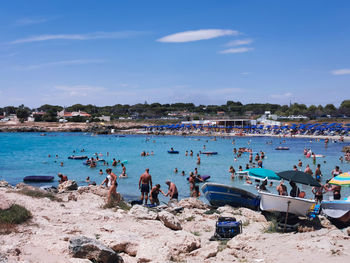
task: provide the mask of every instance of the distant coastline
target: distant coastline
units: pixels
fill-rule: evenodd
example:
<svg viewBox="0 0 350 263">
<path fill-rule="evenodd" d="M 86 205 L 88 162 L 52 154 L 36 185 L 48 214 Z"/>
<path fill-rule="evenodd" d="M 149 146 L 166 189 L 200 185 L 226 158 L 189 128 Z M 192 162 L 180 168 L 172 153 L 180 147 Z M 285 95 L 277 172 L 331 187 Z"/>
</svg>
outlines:
<svg viewBox="0 0 350 263">
<path fill-rule="evenodd" d="M 227 133 L 200 131 L 191 132 L 175 131 L 145 131 L 144 126 L 152 125 L 152 123 L 148 122 L 122 121 L 124 122 L 96 123 L 80 123 L 72 122 L 68 123 L 46 122 L 39 122 L 8 124 L 0 123 L 0 132 L 39 132 L 43 133 L 52 132 L 86 132 L 100 134 L 118 134 L 141 135 L 160 135 L 183 136 L 215 136 L 238 137 L 242 137 L 234 133 Z M 341 136 L 337 135 L 332 136 L 316 135 L 293 135 L 293 137 L 289 135 L 283 136 L 272 134 L 255 134 L 245 133 L 243 137 L 270 137 L 293 138 L 325 139 L 328 138 L 335 140 L 339 140 Z M 342 138 L 347 142 L 350 142 L 350 137 L 346 136 Z"/>
</svg>

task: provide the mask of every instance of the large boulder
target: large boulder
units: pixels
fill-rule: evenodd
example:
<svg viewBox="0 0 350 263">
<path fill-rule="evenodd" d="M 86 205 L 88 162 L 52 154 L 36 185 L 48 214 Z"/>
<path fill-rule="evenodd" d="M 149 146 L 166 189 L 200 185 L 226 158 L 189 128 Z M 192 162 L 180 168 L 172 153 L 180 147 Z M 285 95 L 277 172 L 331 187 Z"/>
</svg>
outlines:
<svg viewBox="0 0 350 263">
<path fill-rule="evenodd" d="M 70 239 L 69 252 L 76 258 L 81 258 L 88 259 L 95 262 L 106 263 L 120 263 L 124 262 L 122 258 L 114 251 L 110 248 L 106 246 L 94 239 L 83 236 L 77 236 L 79 237 L 74 237 Z"/>
<path fill-rule="evenodd" d="M 196 198 L 191 197 L 189 198 L 185 198 L 178 202 L 178 206 L 180 206 L 184 208 L 189 208 L 206 209 L 208 207 L 207 205 L 198 199 Z"/>
<path fill-rule="evenodd" d="M 163 224 L 167 227 L 173 230 L 181 230 L 182 228 L 181 224 L 178 218 L 172 214 L 166 211 L 160 211 L 162 212 L 158 213 L 158 217 Z"/>
<path fill-rule="evenodd" d="M 60 184 L 59 184 L 58 188 L 58 192 L 61 193 L 67 191 L 76 190 L 78 189 L 78 185 L 77 185 L 76 181 L 72 180 L 69 180 L 64 182 Z"/>
<path fill-rule="evenodd" d="M 155 220 L 156 220 L 158 216 L 156 212 L 154 212 L 147 208 L 140 205 L 134 205 L 130 210 L 128 213 L 134 217 L 138 219 Z"/>
</svg>

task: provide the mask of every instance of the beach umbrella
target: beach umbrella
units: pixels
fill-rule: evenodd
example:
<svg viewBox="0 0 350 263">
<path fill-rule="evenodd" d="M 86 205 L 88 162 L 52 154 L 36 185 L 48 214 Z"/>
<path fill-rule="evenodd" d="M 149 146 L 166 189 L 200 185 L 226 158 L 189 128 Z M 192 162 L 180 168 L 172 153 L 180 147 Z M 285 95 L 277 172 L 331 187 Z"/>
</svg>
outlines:
<svg viewBox="0 0 350 263">
<path fill-rule="evenodd" d="M 253 169 L 249 169 L 245 170 L 245 171 L 249 172 L 249 176 L 253 178 L 255 178 L 261 180 L 267 179 L 270 180 L 280 180 L 280 178 L 274 171 L 262 168 L 251 168 Z"/>
<path fill-rule="evenodd" d="M 350 172 L 345 172 L 347 173 L 343 173 L 337 176 L 336 176 L 329 181 L 329 184 L 331 184 L 343 186 L 350 186 Z"/>
<path fill-rule="evenodd" d="M 321 186 L 319 182 L 314 179 L 310 174 L 305 173 L 301 171 L 287 170 L 289 171 L 285 171 L 277 173 L 278 176 L 286 180 L 291 182 L 300 183 L 305 185 L 309 185 L 319 187 Z"/>
</svg>

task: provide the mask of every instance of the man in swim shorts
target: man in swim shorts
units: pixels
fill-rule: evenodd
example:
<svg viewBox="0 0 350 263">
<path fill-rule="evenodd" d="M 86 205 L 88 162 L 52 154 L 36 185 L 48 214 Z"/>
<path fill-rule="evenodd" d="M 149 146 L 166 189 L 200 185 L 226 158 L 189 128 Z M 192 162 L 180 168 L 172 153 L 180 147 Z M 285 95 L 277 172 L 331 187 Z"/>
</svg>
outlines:
<svg viewBox="0 0 350 263">
<path fill-rule="evenodd" d="M 176 186 L 173 182 L 167 181 L 166 182 L 166 183 L 168 186 L 169 187 L 168 192 L 165 196 L 169 196 L 171 201 L 172 198 L 173 199 L 179 200 L 178 199 L 178 191 Z"/>
<path fill-rule="evenodd" d="M 156 185 L 151 189 L 150 196 L 150 200 L 151 204 L 154 204 L 159 205 L 160 203 L 158 197 L 159 192 L 160 192 L 164 195 L 166 194 L 160 189 L 160 185 L 158 184 Z"/>
<path fill-rule="evenodd" d="M 145 199 L 145 204 L 147 204 L 148 198 L 148 193 L 150 192 L 150 188 L 152 188 L 152 179 L 150 174 L 149 173 L 149 169 L 147 168 L 144 173 L 140 176 L 139 183 L 139 188 L 141 192 L 141 200 L 143 204 L 143 199 Z"/>
</svg>

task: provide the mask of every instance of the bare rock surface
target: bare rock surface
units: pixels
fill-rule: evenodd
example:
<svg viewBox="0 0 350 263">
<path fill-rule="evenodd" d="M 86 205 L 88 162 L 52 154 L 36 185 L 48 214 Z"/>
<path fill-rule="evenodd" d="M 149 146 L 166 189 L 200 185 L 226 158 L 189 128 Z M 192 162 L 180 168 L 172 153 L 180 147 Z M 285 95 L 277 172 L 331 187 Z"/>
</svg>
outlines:
<svg viewBox="0 0 350 263">
<path fill-rule="evenodd" d="M 18 225 L 15 232 L 0 236 L 0 254 L 7 258 L 7 262 L 37 262 L 60 263 L 65 262 L 80 263 L 87 262 L 86 259 L 73 258 L 69 251 L 69 239 L 79 236 L 84 236 L 92 238 L 118 253 L 125 262 L 133 263 L 140 262 L 198 262 L 202 263 L 223 262 L 257 262 L 270 263 L 291 262 L 295 263 L 310 262 L 326 263 L 335 261 L 339 263 L 348 263 L 350 255 L 350 237 L 347 229 L 340 230 L 335 228 L 327 219 L 319 218 L 324 227 L 311 232 L 280 234 L 267 232 L 267 227 L 272 222 L 266 222 L 259 212 L 228 207 L 220 208 L 212 214 L 203 213 L 209 208 L 184 208 L 182 212 L 172 215 L 180 221 L 182 229 L 175 231 L 167 227 L 159 220 L 157 213 L 144 207 L 134 207 L 129 211 L 118 208 L 104 209 L 105 198 L 89 190 L 81 192 L 73 192 L 78 201 L 65 201 L 72 192 L 61 193 L 62 202 L 52 201 L 46 198 L 32 198 L 4 188 L 0 188 L 0 197 L 5 196 L 8 201 L 24 206 L 32 213 L 32 219 L 27 223 Z M 214 233 L 216 219 L 226 213 L 244 222 L 243 233 L 226 242 L 214 241 L 208 241 Z"/>
<path fill-rule="evenodd" d="M 181 224 L 178 218 L 172 214 L 166 211 L 162 211 L 158 213 L 158 217 L 163 224 L 167 227 L 173 230 L 181 230 L 182 228 Z"/>
<path fill-rule="evenodd" d="M 135 205 L 130 209 L 129 214 L 138 219 L 155 220 L 156 220 L 158 216 L 156 212 L 154 212 L 147 208 L 140 205 Z"/>
<path fill-rule="evenodd" d="M 6 197 L 2 194 L 0 192 L 0 210 L 6 210 L 10 208 L 13 204 L 13 202 L 6 199 Z"/>
<path fill-rule="evenodd" d="M 70 239 L 70 243 L 69 248 L 71 254 L 76 258 L 82 258 L 92 260 L 103 263 L 122 263 L 123 260 L 116 252 L 94 239 L 83 236 L 77 236 L 79 237 L 74 237 Z"/>
<path fill-rule="evenodd" d="M 0 180 L 0 187 L 10 188 L 11 186 L 8 182 L 4 180 Z"/>
<path fill-rule="evenodd" d="M 76 181 L 72 180 L 67 180 L 69 181 L 66 181 L 58 185 L 58 192 L 61 193 L 67 191 L 77 190 L 78 189 L 78 185 L 77 185 Z"/>
<path fill-rule="evenodd" d="M 185 208 L 189 208 L 206 209 L 208 207 L 207 205 L 198 199 L 196 198 L 194 198 L 190 197 L 192 198 L 187 198 L 183 199 L 178 202 L 178 206 L 180 206 Z"/>
</svg>

